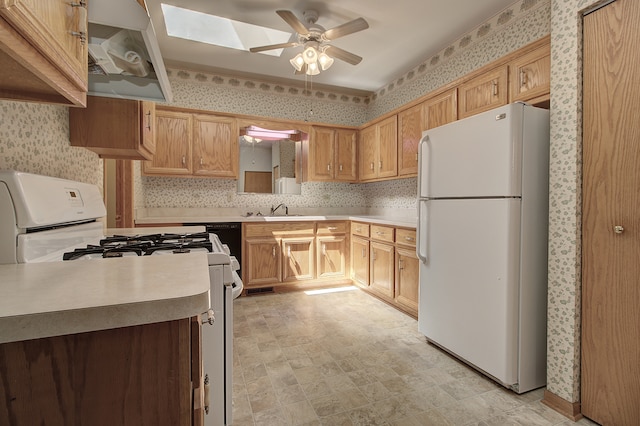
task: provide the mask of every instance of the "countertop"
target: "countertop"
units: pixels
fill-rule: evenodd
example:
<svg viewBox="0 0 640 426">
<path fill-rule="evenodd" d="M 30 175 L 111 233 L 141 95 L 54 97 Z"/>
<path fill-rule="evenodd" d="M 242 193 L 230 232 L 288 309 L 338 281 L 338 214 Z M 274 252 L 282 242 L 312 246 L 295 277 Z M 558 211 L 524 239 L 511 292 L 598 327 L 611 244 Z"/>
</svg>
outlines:
<svg viewBox="0 0 640 426">
<path fill-rule="evenodd" d="M 123 327 L 186 318 L 206 312 L 210 308 L 208 260 L 205 253 L 194 253 L 187 256 L 136 256 L 113 259 L 99 259 L 23 264 L 0 265 L 0 343 Z"/>
<path fill-rule="evenodd" d="M 387 216 L 377 215 L 348 214 L 344 215 L 279 215 L 272 216 L 266 215 L 261 216 L 253 215 L 251 216 L 206 214 L 204 215 L 163 215 L 139 217 L 135 219 L 136 225 L 156 225 L 174 223 L 209 223 L 232 222 L 279 222 L 344 220 L 359 221 L 384 225 L 397 226 L 412 228 L 416 228 L 416 218 L 400 216 L 396 218 Z"/>
</svg>

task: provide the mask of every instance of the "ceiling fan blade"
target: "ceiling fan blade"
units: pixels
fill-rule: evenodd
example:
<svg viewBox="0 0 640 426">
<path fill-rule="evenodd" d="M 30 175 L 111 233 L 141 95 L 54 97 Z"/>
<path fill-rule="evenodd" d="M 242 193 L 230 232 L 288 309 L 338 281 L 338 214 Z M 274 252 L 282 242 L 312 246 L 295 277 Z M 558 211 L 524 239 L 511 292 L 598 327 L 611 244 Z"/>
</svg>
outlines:
<svg viewBox="0 0 640 426">
<path fill-rule="evenodd" d="M 255 47 L 250 48 L 249 51 L 253 53 L 271 50 L 283 48 L 294 47 L 299 45 L 299 43 L 295 42 L 289 42 L 285 43 L 281 43 L 279 44 L 270 45 Z"/>
<path fill-rule="evenodd" d="M 362 57 L 359 56 L 334 46 L 327 46 L 325 49 L 325 53 L 334 58 L 339 59 L 353 65 L 356 65 L 362 61 Z"/>
<path fill-rule="evenodd" d="M 323 34 L 323 38 L 329 41 L 369 28 L 369 26 L 366 20 L 362 18 L 359 18 L 333 28 L 326 30 Z"/>
<path fill-rule="evenodd" d="M 307 27 L 290 11 L 286 10 L 277 10 L 276 13 L 299 34 L 303 36 L 308 35 L 309 31 Z"/>
</svg>

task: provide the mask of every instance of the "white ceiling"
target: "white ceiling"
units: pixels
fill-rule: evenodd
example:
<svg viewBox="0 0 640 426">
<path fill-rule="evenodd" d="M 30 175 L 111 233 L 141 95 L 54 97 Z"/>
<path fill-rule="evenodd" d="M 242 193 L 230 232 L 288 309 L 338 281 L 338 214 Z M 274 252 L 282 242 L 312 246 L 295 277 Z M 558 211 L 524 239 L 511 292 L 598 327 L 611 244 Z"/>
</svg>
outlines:
<svg viewBox="0 0 640 426">
<path fill-rule="evenodd" d="M 336 59 L 332 67 L 313 78 L 313 83 L 373 93 L 423 62 L 475 27 L 481 24 L 515 2 L 515 0 L 260 0 L 146 0 L 165 64 L 170 67 L 177 67 L 291 83 L 291 80 L 304 83 L 305 75 L 294 75 L 289 59 L 301 51 L 302 47 L 286 48 L 280 57 L 242 51 L 174 38 L 167 36 L 160 4 L 164 3 L 249 23 L 295 33 L 274 11 L 281 9 L 291 10 L 303 23 L 302 12 L 312 8 L 320 13 L 317 24 L 328 29 L 362 16 L 369 24 L 368 29 L 339 38 L 331 44 L 363 57 L 362 63 L 354 66 Z"/>
</svg>

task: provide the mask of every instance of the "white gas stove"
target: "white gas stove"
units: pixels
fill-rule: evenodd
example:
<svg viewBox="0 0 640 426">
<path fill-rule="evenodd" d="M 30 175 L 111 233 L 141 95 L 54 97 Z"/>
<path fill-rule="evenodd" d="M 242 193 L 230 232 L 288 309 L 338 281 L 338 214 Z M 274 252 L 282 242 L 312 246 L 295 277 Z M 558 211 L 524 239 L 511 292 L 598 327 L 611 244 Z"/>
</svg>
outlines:
<svg viewBox="0 0 640 426">
<path fill-rule="evenodd" d="M 215 319 L 212 326 L 204 326 L 202 330 L 203 361 L 204 371 L 212 388 L 211 408 L 205 418 L 205 424 L 209 426 L 231 424 L 232 370 L 233 299 L 242 293 L 242 281 L 236 272 L 241 266 L 215 234 L 206 232 L 204 226 L 116 229 L 105 231 L 102 220 L 106 214 L 100 191 L 95 185 L 9 170 L 0 170 L 0 264 L 70 261 L 83 261 L 98 259 L 117 262 L 118 258 L 129 256 L 179 255 L 206 251 L 209 262 L 211 308 Z"/>
</svg>

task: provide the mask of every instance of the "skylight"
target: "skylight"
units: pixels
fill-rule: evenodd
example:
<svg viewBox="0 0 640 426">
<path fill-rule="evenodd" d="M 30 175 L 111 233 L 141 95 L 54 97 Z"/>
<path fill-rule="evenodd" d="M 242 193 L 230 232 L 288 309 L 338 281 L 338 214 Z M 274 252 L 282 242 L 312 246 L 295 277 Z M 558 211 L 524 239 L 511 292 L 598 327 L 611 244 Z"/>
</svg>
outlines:
<svg viewBox="0 0 640 426">
<path fill-rule="evenodd" d="M 247 51 L 252 47 L 265 45 L 285 43 L 291 39 L 291 33 L 228 19 L 162 3 L 161 6 L 163 11 L 166 28 L 169 36 L 235 49 Z M 268 51 L 258 52 L 279 57 L 284 49 L 276 49 Z"/>
</svg>

